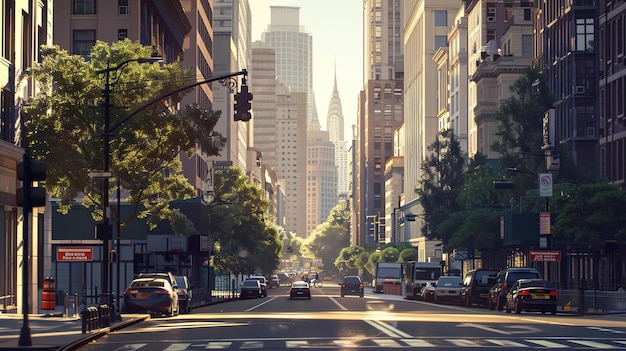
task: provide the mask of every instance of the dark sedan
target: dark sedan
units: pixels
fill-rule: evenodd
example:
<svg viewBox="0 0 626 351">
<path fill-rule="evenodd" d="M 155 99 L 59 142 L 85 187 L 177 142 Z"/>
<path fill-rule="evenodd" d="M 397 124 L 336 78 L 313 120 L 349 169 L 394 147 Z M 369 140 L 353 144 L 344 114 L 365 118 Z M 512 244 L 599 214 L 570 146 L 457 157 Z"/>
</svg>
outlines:
<svg viewBox="0 0 626 351">
<path fill-rule="evenodd" d="M 257 280 L 245 280 L 242 284 L 240 291 L 240 299 L 253 298 L 258 298 L 263 296 L 260 282 Z"/>
<path fill-rule="evenodd" d="M 302 298 L 311 299 L 310 287 L 309 283 L 302 281 L 293 282 L 290 291 L 290 299 L 298 298 Z"/>
<path fill-rule="evenodd" d="M 506 313 L 513 311 L 518 314 L 522 311 L 541 311 L 544 315 L 547 311 L 554 315 L 557 309 L 557 299 L 558 293 L 552 282 L 542 279 L 519 279 L 511 287 L 506 297 Z"/>
<path fill-rule="evenodd" d="M 175 290 L 171 285 L 168 280 L 159 278 L 137 278 L 130 283 L 129 287 L 125 290 L 123 295 L 124 303 L 124 312 L 129 313 L 151 313 L 149 314 L 163 313 L 169 316 L 173 316 L 179 313 L 178 295 Z"/>
</svg>

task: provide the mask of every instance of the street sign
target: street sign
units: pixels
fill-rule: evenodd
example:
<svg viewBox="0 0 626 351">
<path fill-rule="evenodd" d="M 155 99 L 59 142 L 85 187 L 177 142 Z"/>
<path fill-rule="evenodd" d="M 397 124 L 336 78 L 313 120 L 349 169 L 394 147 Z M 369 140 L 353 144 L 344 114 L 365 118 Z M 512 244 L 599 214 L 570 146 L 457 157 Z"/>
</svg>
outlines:
<svg viewBox="0 0 626 351">
<path fill-rule="evenodd" d="M 551 217 L 550 212 L 540 212 L 539 214 L 539 218 L 540 230 L 539 234 L 543 235 L 547 235 L 552 233 L 550 231 L 551 227 Z"/>
<path fill-rule="evenodd" d="M 85 261 L 93 261 L 93 247 L 89 246 L 67 246 L 63 247 L 57 247 L 57 261 L 65 261 L 63 262 L 72 261 L 76 262 Z"/>
<path fill-rule="evenodd" d="M 530 253 L 530 260 L 533 261 L 560 261 L 561 259 L 561 251 L 559 250 L 531 250 Z"/>
<path fill-rule="evenodd" d="M 96 171 L 92 171 L 88 173 L 88 176 L 93 179 L 94 178 L 108 178 L 112 177 L 112 172 Z"/>
<path fill-rule="evenodd" d="M 540 197 L 552 197 L 553 195 L 553 177 L 551 173 L 542 173 L 538 175 L 539 179 L 539 191 Z"/>
</svg>

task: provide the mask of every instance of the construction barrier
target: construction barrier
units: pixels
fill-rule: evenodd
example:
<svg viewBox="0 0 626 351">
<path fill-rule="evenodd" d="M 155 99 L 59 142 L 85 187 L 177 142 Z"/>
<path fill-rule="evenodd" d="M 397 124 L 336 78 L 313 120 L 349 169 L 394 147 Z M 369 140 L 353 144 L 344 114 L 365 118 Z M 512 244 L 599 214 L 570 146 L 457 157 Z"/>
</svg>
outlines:
<svg viewBox="0 0 626 351">
<path fill-rule="evenodd" d="M 397 295 L 402 295 L 402 284 L 395 283 L 389 282 L 384 282 L 383 285 L 383 292 L 384 294 Z"/>
<path fill-rule="evenodd" d="M 54 310 L 56 303 L 56 294 L 55 279 L 52 277 L 46 277 L 43 282 L 42 294 L 41 309 L 44 310 Z"/>
</svg>

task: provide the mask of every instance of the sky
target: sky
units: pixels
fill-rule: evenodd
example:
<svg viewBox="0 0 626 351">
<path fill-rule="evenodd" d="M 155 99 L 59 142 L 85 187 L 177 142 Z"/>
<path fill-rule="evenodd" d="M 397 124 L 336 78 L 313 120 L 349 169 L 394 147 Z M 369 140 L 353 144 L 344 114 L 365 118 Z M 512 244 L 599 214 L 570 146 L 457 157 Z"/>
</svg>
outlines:
<svg viewBox="0 0 626 351">
<path fill-rule="evenodd" d="M 300 8 L 300 26 L 304 26 L 304 30 L 313 36 L 313 87 L 315 94 L 318 117 L 323 130 L 326 130 L 328 108 L 333 89 L 335 69 L 336 64 L 338 90 L 341 101 L 345 125 L 344 130 L 344 140 L 352 140 L 352 131 L 351 126 L 356 123 L 356 118 L 358 107 L 358 94 L 363 88 L 363 30 L 362 21 L 363 13 L 362 8 L 363 0 L 249 0 L 252 17 L 252 41 L 261 40 L 261 33 L 266 30 L 270 22 L 270 6 L 291 6 Z"/>
</svg>

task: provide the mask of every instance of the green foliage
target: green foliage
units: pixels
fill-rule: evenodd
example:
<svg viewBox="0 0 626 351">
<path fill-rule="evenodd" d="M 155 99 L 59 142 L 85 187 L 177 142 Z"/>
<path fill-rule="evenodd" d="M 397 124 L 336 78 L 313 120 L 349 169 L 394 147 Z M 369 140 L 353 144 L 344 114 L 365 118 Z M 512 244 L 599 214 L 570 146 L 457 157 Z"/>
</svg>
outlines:
<svg viewBox="0 0 626 351">
<path fill-rule="evenodd" d="M 332 273 L 337 273 L 335 263 L 342 249 L 347 247 L 350 242 L 350 213 L 346 207 L 345 203 L 338 203 L 331 211 L 328 217 L 327 221 L 318 226 L 304 242 L 305 247 L 313 256 L 321 259 L 325 268 Z"/>
<path fill-rule="evenodd" d="M 378 261 L 379 261 L 381 253 L 379 252 L 373 252 L 369 255 L 367 263 L 363 266 L 369 273 L 373 275 L 375 270 L 375 266 Z"/>
<path fill-rule="evenodd" d="M 452 131 L 447 130 L 440 133 L 434 143 L 427 148 L 430 154 L 423 163 L 420 183 L 416 191 L 419 196 L 424 213 L 425 222 L 421 230 L 423 235 L 430 239 L 440 239 L 445 245 L 449 239 L 437 231 L 437 227 L 452 213 L 461 209 L 456 200 L 463 187 L 464 182 L 463 173 L 466 161 L 458 140 Z"/>
<path fill-rule="evenodd" d="M 399 257 L 397 261 L 397 262 L 402 263 L 408 262 L 409 261 L 413 261 L 417 260 L 417 251 L 415 248 L 411 247 L 409 248 L 405 248 L 400 251 L 399 252 Z"/>
<path fill-rule="evenodd" d="M 560 196 L 555 196 L 551 204 L 552 208 L 558 215 L 552 229 L 555 239 L 562 238 L 576 241 L 593 242 L 616 239 L 621 240 L 626 239 L 626 194 L 616 186 L 608 184 L 584 184 L 582 185 L 575 185 L 562 189 Z"/>
<path fill-rule="evenodd" d="M 394 247 L 388 247 L 380 251 L 379 262 L 397 262 L 399 257 L 399 250 Z"/>
<path fill-rule="evenodd" d="M 340 272 L 344 272 L 348 270 L 357 270 L 362 267 L 361 259 L 361 254 L 365 252 L 365 248 L 355 246 L 352 246 L 341 249 L 339 256 L 335 260 L 334 264 Z"/>
<path fill-rule="evenodd" d="M 255 271 L 269 273 L 278 267 L 283 243 L 280 234 L 280 229 L 266 223 L 264 216 L 269 208 L 269 201 L 265 198 L 262 190 L 250 183 L 247 176 L 238 168 L 232 167 L 215 173 L 214 190 L 217 201 L 212 205 L 209 217 L 209 227 L 214 239 L 220 243 L 221 255 L 217 256 L 218 264 L 229 272 L 245 274 L 250 267 Z"/>
<path fill-rule="evenodd" d="M 78 55 L 72 55 L 56 46 L 42 48 L 42 60 L 29 71 L 41 91 L 24 105 L 28 117 L 24 124 L 31 153 L 38 159 L 48 162 L 46 190 L 61 201 L 60 211 L 66 213 L 74 199 L 84 194 L 82 205 L 93 209 L 92 215 L 95 220 L 102 219 L 102 183 L 87 177 L 90 171 L 104 169 L 103 142 L 104 122 L 103 93 L 106 77 L 105 70 L 110 70 L 109 79 L 111 94 L 110 125 L 114 126 L 125 119 L 129 112 L 144 106 L 148 101 L 195 81 L 192 71 L 181 67 L 178 63 L 161 65 L 155 64 L 140 64 L 132 60 L 152 56 L 152 49 L 124 39 L 111 45 L 97 41 L 87 61 Z M 180 158 L 181 153 L 191 154 L 200 146 L 207 155 L 218 155 L 226 140 L 216 132 L 211 133 L 221 113 L 202 110 L 197 106 L 188 106 L 175 113 L 169 112 L 163 104 L 153 104 L 140 113 L 119 125 L 111 134 L 110 171 L 119 178 L 123 189 L 129 193 L 126 201 L 133 206 L 134 215 L 122 224 L 122 228 L 135 218 L 145 218 L 152 229 L 161 219 L 169 219 L 177 234 L 191 234 L 196 231 L 181 213 L 168 207 L 171 201 L 192 198 L 196 193 L 183 174 Z M 178 103 L 184 93 L 178 93 L 171 97 L 171 105 Z M 116 186 L 111 186 L 110 193 L 116 192 Z"/>
</svg>

